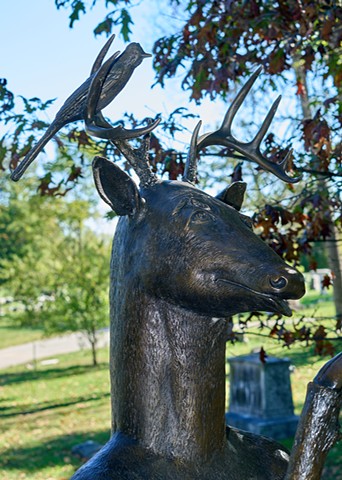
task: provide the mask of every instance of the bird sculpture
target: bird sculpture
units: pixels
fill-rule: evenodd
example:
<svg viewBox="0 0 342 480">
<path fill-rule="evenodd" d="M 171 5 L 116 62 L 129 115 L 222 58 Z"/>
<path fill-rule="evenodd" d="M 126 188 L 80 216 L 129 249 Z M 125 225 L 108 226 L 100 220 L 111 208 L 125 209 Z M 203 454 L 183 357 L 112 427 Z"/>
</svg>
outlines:
<svg viewBox="0 0 342 480">
<path fill-rule="evenodd" d="M 56 115 L 54 120 L 48 128 L 42 137 L 34 146 L 11 174 L 11 179 L 15 181 L 19 180 L 28 167 L 34 160 L 46 145 L 61 128 L 72 122 L 83 120 L 87 121 L 87 110 L 88 94 L 91 89 L 92 82 L 96 76 L 97 84 L 101 84 L 101 90 L 96 107 L 96 112 L 92 112 L 101 124 L 106 124 L 101 112 L 121 91 L 127 83 L 136 67 L 142 63 L 143 59 L 152 56 L 144 51 L 138 43 L 132 43 L 127 46 L 123 53 L 117 52 L 112 55 L 106 62 L 102 63 L 114 39 L 114 35 L 112 35 L 101 50 L 94 63 L 90 75 L 85 82 L 72 93 L 64 103 Z M 145 127 L 132 130 L 128 130 L 120 126 L 115 129 L 116 137 L 122 139 L 133 138 L 150 132 L 159 123 L 159 119 Z M 92 125 L 88 121 L 87 129 L 91 133 L 92 129 Z"/>
</svg>

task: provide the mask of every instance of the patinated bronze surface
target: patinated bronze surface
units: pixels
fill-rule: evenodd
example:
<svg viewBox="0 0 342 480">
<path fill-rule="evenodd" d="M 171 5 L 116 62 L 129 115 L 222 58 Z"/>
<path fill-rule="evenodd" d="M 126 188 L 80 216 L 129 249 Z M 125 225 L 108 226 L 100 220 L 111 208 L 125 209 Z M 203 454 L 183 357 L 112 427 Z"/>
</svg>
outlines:
<svg viewBox="0 0 342 480">
<path fill-rule="evenodd" d="M 208 145 L 219 144 L 233 148 L 284 180 L 294 182 L 286 173 L 287 159 L 279 165 L 271 162 L 260 153 L 260 144 L 274 115 L 278 101 L 273 106 L 255 138 L 248 145 L 238 141 L 231 135 L 231 124 L 236 113 L 256 78 L 257 73 L 248 81 L 229 109 L 219 131 L 199 136 L 200 123 L 196 127 L 192 138 L 183 181 L 161 181 L 152 173 L 148 161 L 149 139 L 146 135 L 139 150 L 133 149 L 126 140 L 156 128 L 157 121 L 142 130 L 130 131 L 114 128 L 102 117 L 101 110 L 122 88 L 144 55 L 139 45 L 127 46 L 121 71 L 120 57 L 101 68 L 102 54 L 91 79 L 81 87 L 82 95 L 75 94 L 65 103 L 63 118 L 77 118 L 68 113 L 73 99 L 79 118 L 84 118 L 89 132 L 96 136 L 109 139 L 117 146 L 140 177 L 140 187 L 123 171 L 107 159 L 98 157 L 93 162 L 95 184 L 101 197 L 121 217 L 115 234 L 111 263 L 111 332 L 110 362 L 112 393 L 112 437 L 105 447 L 73 476 L 73 480 L 278 480 L 285 479 L 289 456 L 283 447 L 270 440 L 225 426 L 225 343 L 228 317 L 239 312 L 261 310 L 291 315 L 286 299 L 299 298 L 304 294 L 304 279 L 298 271 L 288 266 L 261 240 L 252 231 L 250 219 L 239 212 L 246 184 L 234 183 L 214 198 L 194 187 L 197 152 Z M 17 180 L 40 148 L 39 144 L 13 175 Z M 110 81 L 115 68 L 119 68 L 115 82 Z M 300 479 L 290 472 L 288 479 Z M 140 52 L 137 61 L 134 52 Z"/>
<path fill-rule="evenodd" d="M 244 183 L 235 183 L 214 198 L 194 187 L 197 152 L 206 145 L 221 143 L 233 146 L 265 167 L 267 160 L 260 154 L 259 145 L 275 112 L 274 106 L 255 140 L 246 146 L 233 138 L 230 129 L 235 114 L 256 78 L 256 73 L 248 82 L 231 106 L 218 132 L 199 136 L 200 123 L 193 134 L 183 182 L 159 181 L 151 171 L 147 160 L 148 140 L 145 140 L 145 149 L 135 150 L 113 130 L 107 122 L 94 115 L 104 79 L 94 79 L 88 98 L 88 111 L 86 122 L 92 134 L 111 139 L 120 149 L 141 178 L 140 190 L 129 176 L 108 160 L 97 157 L 93 163 L 94 177 L 99 194 L 121 217 L 115 235 L 111 265 L 111 365 L 113 437 L 104 449 L 74 476 L 74 480 L 90 478 L 126 479 L 280 479 L 284 477 L 288 457 L 284 449 L 274 442 L 226 428 L 224 419 L 225 397 L 225 342 L 227 326 L 226 318 L 236 313 L 258 309 L 291 315 L 286 299 L 299 297 L 305 292 L 302 275 L 289 267 L 252 232 L 250 219 L 239 213 L 245 188 Z M 285 162 L 275 169 L 279 177 L 288 179 Z"/>
<path fill-rule="evenodd" d="M 228 204 L 209 196 L 190 185 L 180 182 L 160 182 L 139 192 L 127 178 L 125 182 L 114 185 L 117 167 L 104 159 L 96 159 L 94 163 L 96 182 L 114 205 L 118 202 L 117 194 L 122 195 L 123 185 L 130 186 L 131 193 L 123 196 L 123 202 L 127 204 L 127 195 L 131 197 L 131 214 L 121 217 L 115 237 L 111 267 L 111 364 L 113 431 L 117 433 L 103 452 L 75 476 L 75 480 L 84 478 L 213 479 L 282 479 L 285 473 L 287 456 L 282 447 L 259 437 L 228 431 L 228 442 L 225 424 L 225 343 L 227 323 L 224 317 L 254 308 L 291 314 L 283 298 L 297 297 L 305 291 L 300 273 L 286 266 L 278 256 L 253 234 L 244 217 Z M 94 470 L 102 467 L 100 477 L 94 477 Z M 226 200 L 231 200 L 227 191 Z"/>
<path fill-rule="evenodd" d="M 337 441 L 341 440 L 341 434 L 339 424 L 339 415 L 342 403 L 342 352 L 323 366 L 314 379 L 308 386 L 306 398 L 302 413 L 298 427 L 287 473 L 286 480 L 320 480 L 326 457 L 330 449 Z"/>
</svg>

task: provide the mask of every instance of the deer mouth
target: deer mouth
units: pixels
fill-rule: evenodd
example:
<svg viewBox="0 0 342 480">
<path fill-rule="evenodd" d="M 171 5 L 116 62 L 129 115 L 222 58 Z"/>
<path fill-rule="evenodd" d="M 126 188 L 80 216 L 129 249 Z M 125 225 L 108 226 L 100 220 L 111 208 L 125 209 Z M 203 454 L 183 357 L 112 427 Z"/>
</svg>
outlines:
<svg viewBox="0 0 342 480">
<path fill-rule="evenodd" d="M 275 295 L 268 293 L 261 292 L 253 289 L 247 286 L 233 281 L 222 278 L 217 278 L 215 282 L 229 284 L 240 289 L 247 291 L 262 300 L 262 307 L 267 309 L 268 308 L 273 312 L 282 314 L 286 316 L 292 316 L 292 311 L 287 302 L 287 301 Z M 256 305 L 256 309 L 258 308 Z"/>
</svg>

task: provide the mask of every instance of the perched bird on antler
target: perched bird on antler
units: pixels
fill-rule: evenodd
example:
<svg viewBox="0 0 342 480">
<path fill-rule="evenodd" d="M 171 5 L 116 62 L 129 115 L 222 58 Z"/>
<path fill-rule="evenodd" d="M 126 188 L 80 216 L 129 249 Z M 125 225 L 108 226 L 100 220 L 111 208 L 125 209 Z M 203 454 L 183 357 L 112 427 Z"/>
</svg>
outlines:
<svg viewBox="0 0 342 480">
<path fill-rule="evenodd" d="M 80 120 L 86 120 L 87 112 L 87 101 L 89 92 L 94 78 L 101 79 L 101 92 L 99 92 L 99 99 L 97 103 L 95 115 L 100 122 L 105 122 L 100 111 L 105 107 L 117 96 L 127 83 L 136 67 L 140 65 L 144 58 L 152 56 L 149 54 L 145 53 L 138 43 L 133 43 L 129 44 L 123 53 L 117 52 L 112 55 L 106 62 L 102 64 L 103 60 L 113 41 L 115 35 L 112 35 L 100 52 L 96 59 L 92 68 L 91 73 L 87 80 L 69 96 L 56 115 L 55 119 L 48 128 L 43 136 L 12 173 L 11 177 L 13 181 L 18 181 L 28 167 L 42 150 L 45 146 L 61 128 L 72 122 Z M 150 132 L 159 123 L 158 119 L 151 124 L 145 127 L 132 130 L 128 130 L 120 126 L 115 129 L 116 137 L 122 139 L 133 138 Z M 91 131 L 91 124 L 88 129 Z"/>
</svg>

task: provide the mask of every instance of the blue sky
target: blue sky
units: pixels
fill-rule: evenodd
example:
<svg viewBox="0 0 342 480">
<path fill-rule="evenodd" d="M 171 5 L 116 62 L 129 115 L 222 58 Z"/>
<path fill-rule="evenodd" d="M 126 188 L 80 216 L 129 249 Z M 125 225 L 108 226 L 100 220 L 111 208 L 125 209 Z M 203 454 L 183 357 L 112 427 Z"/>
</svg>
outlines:
<svg viewBox="0 0 342 480">
<path fill-rule="evenodd" d="M 93 37 L 93 29 L 104 17 L 107 12 L 104 7 L 96 7 L 75 23 L 73 29 L 69 28 L 68 10 L 57 10 L 53 0 L 0 0 L 0 18 L 3 19 L 0 31 L 0 78 L 5 77 L 8 81 L 8 88 L 15 93 L 29 98 L 37 96 L 43 99 L 58 98 L 47 114 L 46 121 L 52 121 L 55 114 L 64 101 L 88 76 L 93 62 L 106 40 L 104 36 Z M 168 80 L 164 89 L 158 86 L 151 89 L 154 79 L 154 73 L 152 67 L 152 59 L 146 59 L 137 69 L 125 89 L 105 111 L 105 115 L 114 121 L 119 120 L 125 111 L 132 112 L 138 119 L 160 113 L 165 117 L 176 108 L 184 106 L 189 107 L 188 94 L 180 89 L 181 75 L 174 79 Z M 151 52 L 154 41 L 165 33 L 165 28 L 176 29 L 180 23 L 173 11 L 160 11 L 160 2 L 156 0 L 143 0 L 132 12 L 135 23 L 132 28 L 131 41 L 140 42 L 146 52 Z M 225 107 L 222 102 L 205 100 L 199 108 L 193 101 L 190 105 L 191 112 L 201 115 L 204 128 L 220 121 Z M 123 50 L 125 46 L 118 33 L 110 51 Z M 194 119 L 189 126 L 193 128 L 198 120 Z M 188 140 L 185 136 L 183 140 L 186 144 Z"/>
<path fill-rule="evenodd" d="M 57 10 L 53 0 L 0 0 L 0 9 L 1 26 L 0 33 L 0 77 L 7 77 L 9 90 L 28 98 L 37 96 L 43 99 L 58 98 L 47 114 L 47 121 L 52 121 L 55 114 L 64 101 L 88 76 L 93 62 L 106 40 L 104 36 L 93 37 L 93 29 L 104 17 L 107 12 L 103 6 L 97 6 L 75 23 L 73 29 L 69 28 L 68 11 L 63 9 Z M 151 89 L 154 79 L 151 59 L 146 59 L 136 70 L 132 78 L 124 90 L 105 111 L 105 115 L 114 121 L 120 119 L 125 111 L 131 112 L 139 118 L 160 113 L 165 116 L 178 107 L 189 106 L 188 94 L 180 89 L 181 75 L 174 79 L 168 80 L 164 89 L 158 86 Z M 181 12 L 165 11 L 165 3 L 157 0 L 142 0 L 137 7 L 131 10 L 135 23 L 132 28 L 131 41 L 138 41 L 146 51 L 151 52 L 154 41 L 165 33 L 165 29 L 176 30 L 181 24 L 181 19 L 177 19 Z M 199 108 L 193 102 L 189 105 L 191 112 L 201 115 L 204 130 L 221 120 L 225 107 L 220 100 L 213 102 L 206 99 Z M 110 51 L 122 50 L 126 47 L 118 34 Z M 278 93 L 274 91 L 269 101 L 269 107 Z M 195 118 L 190 126 L 190 129 L 197 123 Z"/>
<path fill-rule="evenodd" d="M 62 9 L 57 11 L 53 0 L 1 0 L 0 5 L 0 15 L 2 25 L 0 31 L 0 51 L 1 65 L 0 76 L 8 79 L 9 90 L 29 98 L 35 96 L 45 99 L 58 97 L 50 114 L 54 114 L 65 98 L 88 77 L 93 60 L 106 40 L 104 36 L 94 37 L 93 29 L 106 13 L 106 9 L 97 7 L 76 22 L 73 29 L 69 28 L 68 12 Z M 115 112 L 131 109 L 141 111 L 148 105 L 145 115 L 158 107 L 159 89 L 150 90 L 153 80 L 152 60 L 147 58 L 139 68 L 124 92 L 115 102 Z M 149 2 L 143 2 L 138 12 L 139 22 L 135 25 L 132 40 L 140 42 L 146 51 L 150 51 L 154 40 L 153 36 L 145 33 L 150 23 L 147 6 Z M 125 46 L 118 34 L 111 49 L 111 53 L 117 50 L 123 50 Z M 166 102 L 167 96 L 162 95 L 159 100 Z"/>
</svg>

